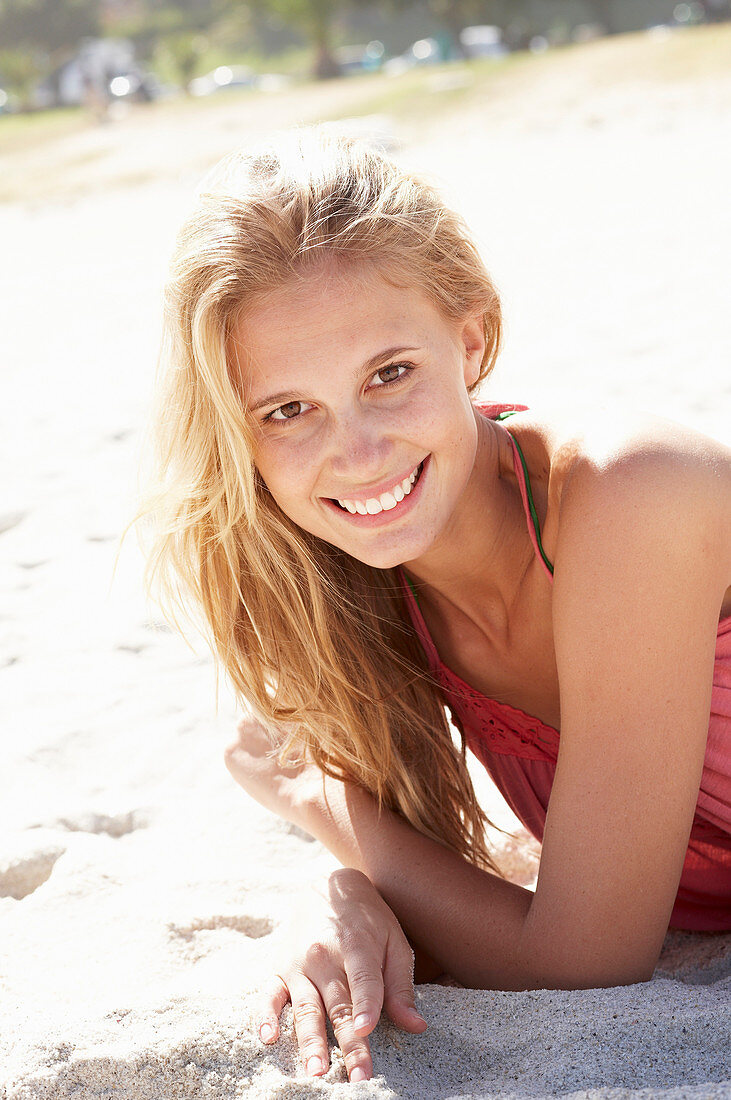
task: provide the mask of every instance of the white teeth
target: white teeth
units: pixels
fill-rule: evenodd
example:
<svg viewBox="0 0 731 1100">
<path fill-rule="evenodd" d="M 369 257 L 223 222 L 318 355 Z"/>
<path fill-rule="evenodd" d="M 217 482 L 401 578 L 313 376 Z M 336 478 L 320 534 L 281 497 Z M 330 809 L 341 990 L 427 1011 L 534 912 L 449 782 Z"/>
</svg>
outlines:
<svg viewBox="0 0 731 1100">
<path fill-rule="evenodd" d="M 398 484 L 390 491 L 385 492 L 378 498 L 370 498 L 364 502 L 344 499 L 337 499 L 340 506 L 351 514 L 357 513 L 361 515 L 369 514 L 374 515 L 386 510 L 392 510 L 410 493 L 418 475 L 419 469 L 418 466 L 411 475 Z"/>
</svg>

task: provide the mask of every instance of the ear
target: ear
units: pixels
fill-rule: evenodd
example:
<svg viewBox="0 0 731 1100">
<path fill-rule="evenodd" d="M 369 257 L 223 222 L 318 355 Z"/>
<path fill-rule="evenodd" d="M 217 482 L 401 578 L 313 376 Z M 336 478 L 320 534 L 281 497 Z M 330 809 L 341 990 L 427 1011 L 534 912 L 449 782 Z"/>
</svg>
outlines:
<svg viewBox="0 0 731 1100">
<path fill-rule="evenodd" d="M 484 329 L 484 320 L 481 314 L 470 317 L 463 322 L 460 329 L 460 341 L 463 353 L 463 367 L 465 384 L 468 388 L 476 383 L 478 378 L 486 347 L 486 339 Z"/>
</svg>

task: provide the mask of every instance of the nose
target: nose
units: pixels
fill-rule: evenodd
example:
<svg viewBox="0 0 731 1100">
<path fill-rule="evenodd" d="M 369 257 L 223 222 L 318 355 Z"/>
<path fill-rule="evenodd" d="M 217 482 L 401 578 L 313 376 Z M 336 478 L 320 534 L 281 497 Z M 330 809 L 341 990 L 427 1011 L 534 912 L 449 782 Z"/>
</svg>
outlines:
<svg viewBox="0 0 731 1100">
<path fill-rule="evenodd" d="M 338 422 L 333 428 L 330 443 L 330 466 L 333 474 L 358 484 L 376 480 L 387 472 L 394 445 L 376 414 L 365 410 L 360 410 L 345 417 L 338 418 Z"/>
</svg>

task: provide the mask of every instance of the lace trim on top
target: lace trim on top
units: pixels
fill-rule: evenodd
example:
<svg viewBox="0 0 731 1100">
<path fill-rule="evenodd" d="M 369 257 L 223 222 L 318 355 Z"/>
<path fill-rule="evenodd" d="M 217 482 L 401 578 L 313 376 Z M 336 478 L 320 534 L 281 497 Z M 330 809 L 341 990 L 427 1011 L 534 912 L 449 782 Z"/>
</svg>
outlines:
<svg viewBox="0 0 731 1100">
<path fill-rule="evenodd" d="M 473 688 L 441 661 L 405 574 L 401 571 L 405 581 L 405 592 L 409 613 L 429 662 L 430 671 L 442 688 L 447 702 L 471 747 L 478 741 L 491 751 L 527 759 L 557 762 L 559 735 L 557 730 L 518 708 L 492 699 Z"/>
</svg>

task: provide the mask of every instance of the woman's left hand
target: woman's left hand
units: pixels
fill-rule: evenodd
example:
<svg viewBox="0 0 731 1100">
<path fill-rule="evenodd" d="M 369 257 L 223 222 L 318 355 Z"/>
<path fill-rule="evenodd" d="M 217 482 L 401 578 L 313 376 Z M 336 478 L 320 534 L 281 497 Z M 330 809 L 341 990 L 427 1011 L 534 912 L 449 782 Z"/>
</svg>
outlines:
<svg viewBox="0 0 731 1100">
<path fill-rule="evenodd" d="M 374 1030 L 383 1009 L 397 1026 L 410 1033 L 422 1033 L 428 1025 L 415 1008 L 412 951 L 395 915 L 366 876 L 353 868 L 342 868 L 330 874 L 324 888 L 307 893 L 290 923 L 275 976 L 261 997 L 255 1014 L 260 1038 L 267 1044 L 275 1042 L 280 1035 L 279 1017 L 286 1003 L 291 1002 L 297 1043 L 303 1064 L 309 1076 L 321 1076 L 328 1070 L 329 1056 L 326 1022 L 329 1017 L 351 1082 L 371 1078 L 373 1069 L 367 1036 Z"/>
</svg>

